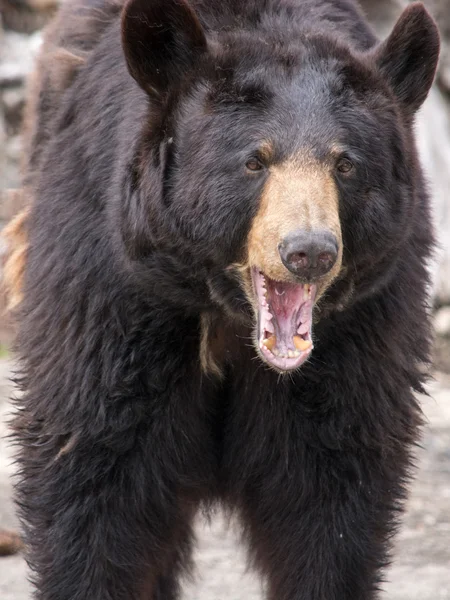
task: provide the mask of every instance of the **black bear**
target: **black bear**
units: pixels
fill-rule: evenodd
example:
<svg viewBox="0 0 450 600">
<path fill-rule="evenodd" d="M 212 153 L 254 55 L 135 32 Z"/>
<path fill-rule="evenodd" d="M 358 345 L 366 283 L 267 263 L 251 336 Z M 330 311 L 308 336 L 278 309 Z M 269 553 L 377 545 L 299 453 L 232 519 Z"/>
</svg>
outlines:
<svg viewBox="0 0 450 600">
<path fill-rule="evenodd" d="M 78 0 L 64 5 L 48 35 L 30 103 L 25 184 L 29 207 L 15 225 L 20 244 L 16 285 L 20 395 L 14 426 L 20 469 L 16 491 L 38 600 L 176 600 L 181 575 L 191 568 L 192 524 L 196 511 L 221 505 L 238 517 L 251 563 L 262 574 L 268 600 L 375 600 L 405 497 L 421 423 L 421 411 L 414 394 L 424 383 L 430 340 L 427 263 L 434 245 L 427 193 L 413 138 L 414 117 L 433 81 L 439 50 L 438 29 L 420 2 L 409 5 L 386 40 L 379 43 L 356 4 L 348 0 Z"/>
</svg>

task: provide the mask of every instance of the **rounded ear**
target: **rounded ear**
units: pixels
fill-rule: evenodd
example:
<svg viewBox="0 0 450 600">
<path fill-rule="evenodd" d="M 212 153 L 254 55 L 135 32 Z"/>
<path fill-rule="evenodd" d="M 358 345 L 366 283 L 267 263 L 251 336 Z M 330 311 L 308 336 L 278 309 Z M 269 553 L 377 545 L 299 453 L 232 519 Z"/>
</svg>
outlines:
<svg viewBox="0 0 450 600">
<path fill-rule="evenodd" d="M 147 92 L 157 96 L 163 95 L 168 89 L 177 84 L 186 72 L 192 69 L 200 55 L 206 50 L 207 45 L 205 35 L 197 16 L 186 0 L 128 0 L 122 15 L 122 44 L 129 71 L 138 84 Z"/>
<path fill-rule="evenodd" d="M 417 111 L 426 98 L 433 81 L 438 61 L 440 44 L 439 34 L 436 24 L 421 2 L 415 2 L 406 8 L 402 13 L 389 36 L 375 51 L 376 62 L 398 98 L 411 113 Z"/>
</svg>

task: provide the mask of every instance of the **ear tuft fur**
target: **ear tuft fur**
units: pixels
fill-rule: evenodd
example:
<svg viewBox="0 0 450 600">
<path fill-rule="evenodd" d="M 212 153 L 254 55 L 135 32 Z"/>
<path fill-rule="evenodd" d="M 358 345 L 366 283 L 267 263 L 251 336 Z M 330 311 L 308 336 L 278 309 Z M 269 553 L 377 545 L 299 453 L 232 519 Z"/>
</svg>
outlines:
<svg viewBox="0 0 450 600">
<path fill-rule="evenodd" d="M 130 0 L 125 7 L 122 17 L 122 44 L 129 71 L 141 87 L 150 94 L 160 96 L 176 85 L 195 64 L 197 60 L 206 49 L 206 37 L 197 16 L 186 0 Z"/>
<path fill-rule="evenodd" d="M 418 110 L 426 98 L 433 82 L 438 61 L 440 44 L 439 34 L 436 24 L 421 2 L 415 2 L 406 8 L 402 13 L 389 36 L 376 50 L 375 58 L 378 66 L 389 83 L 397 97 L 408 110 L 413 113 Z"/>
</svg>

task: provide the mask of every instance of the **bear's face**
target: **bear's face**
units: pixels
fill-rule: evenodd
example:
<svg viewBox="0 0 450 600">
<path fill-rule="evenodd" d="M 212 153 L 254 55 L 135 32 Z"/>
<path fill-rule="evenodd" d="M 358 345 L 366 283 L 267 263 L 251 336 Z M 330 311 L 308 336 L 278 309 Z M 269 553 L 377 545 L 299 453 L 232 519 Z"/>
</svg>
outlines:
<svg viewBox="0 0 450 600">
<path fill-rule="evenodd" d="M 414 211 L 413 175 L 405 137 L 412 116 L 424 99 L 433 79 L 438 47 L 435 26 L 423 8 L 416 6 L 406 11 L 387 41 L 371 52 L 358 55 L 335 42 L 318 37 L 280 47 L 268 43 L 255 48 L 247 36 L 228 40 L 228 33 L 209 42 L 190 6 L 184 2 L 164 3 L 164 11 L 137 0 L 132 0 L 124 10 L 124 48 L 131 73 L 161 107 L 161 125 L 166 130 L 163 195 L 164 219 L 170 222 L 174 237 L 188 240 L 192 253 L 207 270 L 211 299 L 227 303 L 219 290 L 225 280 L 237 298 L 243 292 L 254 313 L 256 347 L 262 359 L 280 372 L 298 368 L 312 352 L 313 308 L 336 282 L 369 265 L 378 265 L 396 249 L 407 234 Z M 412 60 L 423 51 L 430 59 L 427 65 Z M 144 36 L 151 57 L 143 54 L 139 42 Z M 156 35 L 147 24 L 161 25 L 161 33 Z M 235 298 L 228 308 L 236 310 Z"/>
</svg>

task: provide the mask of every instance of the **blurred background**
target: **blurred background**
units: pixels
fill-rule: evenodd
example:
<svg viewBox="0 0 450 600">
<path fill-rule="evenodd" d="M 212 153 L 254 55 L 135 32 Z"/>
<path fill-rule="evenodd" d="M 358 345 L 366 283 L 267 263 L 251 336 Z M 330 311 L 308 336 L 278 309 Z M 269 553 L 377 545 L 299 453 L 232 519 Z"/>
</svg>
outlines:
<svg viewBox="0 0 450 600">
<path fill-rule="evenodd" d="M 429 388 L 430 396 L 422 398 L 428 425 L 424 431 L 423 446 L 418 452 L 418 476 L 414 484 L 403 526 L 396 543 L 394 566 L 389 569 L 383 599 L 400 600 L 429 600 L 450 599 L 450 0 L 423 0 L 435 17 L 442 35 L 442 53 L 436 82 L 417 120 L 417 141 L 432 192 L 434 216 L 440 244 L 433 270 L 433 314 L 436 336 L 434 355 L 434 379 Z M 41 31 L 57 7 L 58 0 L 0 0 L 0 230 L 20 209 L 20 196 L 10 192 L 20 186 L 21 125 L 25 98 L 25 81 L 33 65 L 33 60 L 41 42 Z M 9 376 L 13 367 L 13 357 L 9 349 L 13 335 L 12 324 L 4 313 L 5 298 L 1 286 L 1 265 L 5 250 L 0 237 L 0 557 L 0 593 L 0 600 L 29 600 L 30 594 L 25 563 L 19 553 L 17 539 L 5 534 L 17 528 L 11 497 L 11 476 L 14 471 L 10 451 L 4 438 L 6 431 L 5 417 L 10 409 L 8 399 L 12 392 Z M 199 578 L 196 584 L 187 586 L 184 598 L 192 600 L 258 600 L 262 597 L 259 584 L 251 575 L 244 572 L 244 556 L 236 544 L 236 536 L 225 528 L 219 515 L 208 528 L 200 521 L 198 526 L 199 540 L 197 551 Z M 403 8 L 408 4 L 408 0 L 360 0 L 363 8 L 381 37 L 386 35 Z"/>
</svg>

